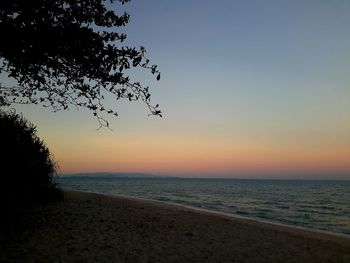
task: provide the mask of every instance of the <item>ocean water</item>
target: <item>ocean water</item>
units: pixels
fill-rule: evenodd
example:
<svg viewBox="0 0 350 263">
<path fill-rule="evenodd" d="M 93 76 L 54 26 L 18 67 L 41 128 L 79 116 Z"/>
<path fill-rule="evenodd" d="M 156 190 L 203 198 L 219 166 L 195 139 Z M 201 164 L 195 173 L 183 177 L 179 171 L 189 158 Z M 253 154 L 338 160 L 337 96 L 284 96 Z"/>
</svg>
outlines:
<svg viewBox="0 0 350 263">
<path fill-rule="evenodd" d="M 350 181 L 319 181 L 265 180 L 217 179 L 163 178 L 87 178 L 61 177 L 56 181 L 65 189 L 69 189 L 114 195 L 122 195 L 175 203 L 200 208 L 228 213 L 261 220 L 327 231 L 340 234 L 344 234 L 350 237 Z"/>
</svg>

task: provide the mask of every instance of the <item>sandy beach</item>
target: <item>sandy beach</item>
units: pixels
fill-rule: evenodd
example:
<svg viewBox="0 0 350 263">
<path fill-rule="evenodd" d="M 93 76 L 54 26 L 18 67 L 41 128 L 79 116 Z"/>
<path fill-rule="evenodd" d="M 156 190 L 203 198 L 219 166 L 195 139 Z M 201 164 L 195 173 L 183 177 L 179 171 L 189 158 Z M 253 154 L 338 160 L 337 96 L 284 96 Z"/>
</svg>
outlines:
<svg viewBox="0 0 350 263">
<path fill-rule="evenodd" d="M 343 237 L 244 219 L 163 203 L 124 197 L 116 197 L 73 191 L 65 191 L 65 200 L 61 202 L 36 205 L 25 210 L 18 219 L 2 225 L 0 237 L 0 262 L 307 262 L 350 262 L 350 238 Z"/>
</svg>

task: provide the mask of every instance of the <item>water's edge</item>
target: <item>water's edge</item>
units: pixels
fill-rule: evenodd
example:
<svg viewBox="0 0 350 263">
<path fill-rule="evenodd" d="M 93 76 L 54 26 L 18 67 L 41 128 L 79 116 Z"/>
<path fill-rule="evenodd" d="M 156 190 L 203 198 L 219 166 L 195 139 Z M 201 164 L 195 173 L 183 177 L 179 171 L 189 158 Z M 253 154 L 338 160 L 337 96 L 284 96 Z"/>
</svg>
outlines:
<svg viewBox="0 0 350 263">
<path fill-rule="evenodd" d="M 109 194 L 99 192 L 91 191 L 85 191 L 69 189 L 62 189 L 65 191 L 71 191 L 83 193 L 90 193 L 99 195 L 104 196 L 118 198 L 133 200 L 142 201 L 167 205 L 178 207 L 184 209 L 188 209 L 194 211 L 203 212 L 209 214 L 223 216 L 232 218 L 236 219 L 240 219 L 254 222 L 272 225 L 279 226 L 291 229 L 295 229 L 309 232 L 314 233 L 318 233 L 338 237 L 350 239 L 350 235 L 313 228 L 311 228 L 295 225 L 282 223 L 277 221 L 263 219 L 254 217 L 250 217 L 242 216 L 238 214 L 231 213 L 218 210 L 213 210 L 187 205 L 185 205 L 180 203 L 164 201 L 153 199 L 144 198 L 133 196 L 117 194 L 113 194 L 109 193 Z"/>
<path fill-rule="evenodd" d="M 209 180 L 203 179 L 131 178 L 64 178 L 58 181 L 64 189 L 68 189 L 117 196 L 122 196 L 180 205 L 197 209 L 212 211 L 247 219 L 254 219 L 259 221 L 322 231 L 341 235 L 350 236 L 350 182 L 332 182 L 268 181 L 240 180 L 223 180 L 217 179 Z"/>
</svg>

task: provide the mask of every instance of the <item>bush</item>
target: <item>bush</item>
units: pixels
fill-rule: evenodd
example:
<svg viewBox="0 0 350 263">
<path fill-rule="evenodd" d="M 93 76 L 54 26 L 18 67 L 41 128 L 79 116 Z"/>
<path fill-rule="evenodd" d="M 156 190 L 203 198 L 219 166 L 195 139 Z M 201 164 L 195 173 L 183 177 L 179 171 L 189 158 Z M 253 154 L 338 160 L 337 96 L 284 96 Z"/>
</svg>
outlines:
<svg viewBox="0 0 350 263">
<path fill-rule="evenodd" d="M 37 201 L 55 200 L 62 197 L 62 192 L 53 181 L 53 177 L 56 175 L 57 167 L 48 149 L 45 145 L 43 141 L 38 138 L 36 134 L 36 127 L 25 119 L 23 116 L 13 112 L 8 112 L 0 111 L 0 136 L 1 148 L 0 171 L 1 180 L 0 193 L 1 200 L 8 204 L 13 202 L 20 203 L 25 203 Z"/>
</svg>

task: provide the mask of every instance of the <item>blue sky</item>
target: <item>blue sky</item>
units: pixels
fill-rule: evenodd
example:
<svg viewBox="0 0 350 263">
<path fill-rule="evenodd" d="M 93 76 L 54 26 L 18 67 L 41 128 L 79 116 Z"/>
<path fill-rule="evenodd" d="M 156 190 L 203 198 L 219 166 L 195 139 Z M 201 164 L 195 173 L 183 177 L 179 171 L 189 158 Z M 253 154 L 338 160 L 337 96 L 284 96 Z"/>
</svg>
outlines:
<svg viewBox="0 0 350 263">
<path fill-rule="evenodd" d="M 162 74 L 161 82 L 156 82 L 148 72 L 138 71 L 133 73 L 134 79 L 152 87 L 152 102 L 159 103 L 164 113 L 164 118 L 147 117 L 147 109 L 140 103 L 119 103 L 120 118 L 109 117 L 113 131 L 95 131 L 98 123 L 85 111 L 73 111 L 54 114 L 33 106 L 16 107 L 38 126 L 40 135 L 45 139 L 66 172 L 104 170 L 177 174 L 200 174 L 205 172 L 227 174 L 253 169 L 264 171 L 277 170 L 350 171 L 350 121 L 350 1 L 207 1 L 188 1 L 134 0 L 121 7 L 131 14 L 131 22 L 123 29 L 128 35 L 127 44 L 146 47 L 151 62 L 158 64 Z M 107 151 L 109 156 L 94 159 L 94 151 L 100 155 Z M 106 103 L 114 103 L 111 97 Z"/>
</svg>

